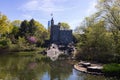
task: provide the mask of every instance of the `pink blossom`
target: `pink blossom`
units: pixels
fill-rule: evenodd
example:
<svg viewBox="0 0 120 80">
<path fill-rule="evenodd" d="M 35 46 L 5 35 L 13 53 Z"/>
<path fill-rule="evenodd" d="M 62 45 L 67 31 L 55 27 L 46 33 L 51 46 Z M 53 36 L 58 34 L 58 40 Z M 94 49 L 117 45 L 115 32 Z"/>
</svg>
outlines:
<svg viewBox="0 0 120 80">
<path fill-rule="evenodd" d="M 32 43 L 36 43 L 37 41 L 37 40 L 34 36 L 30 36 L 29 38 L 28 36 L 28 40 Z"/>
</svg>

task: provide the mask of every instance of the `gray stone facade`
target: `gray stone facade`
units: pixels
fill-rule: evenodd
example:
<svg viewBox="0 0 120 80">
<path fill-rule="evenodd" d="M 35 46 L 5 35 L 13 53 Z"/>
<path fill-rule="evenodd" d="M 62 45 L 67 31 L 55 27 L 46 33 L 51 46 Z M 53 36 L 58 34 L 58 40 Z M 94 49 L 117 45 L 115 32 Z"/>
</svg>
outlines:
<svg viewBox="0 0 120 80">
<path fill-rule="evenodd" d="M 54 21 L 52 17 L 51 24 L 50 35 L 50 39 L 51 43 L 62 44 L 63 45 L 67 45 L 72 42 L 73 42 L 72 30 L 65 30 L 60 28 L 60 22 L 58 25 L 54 25 Z"/>
</svg>

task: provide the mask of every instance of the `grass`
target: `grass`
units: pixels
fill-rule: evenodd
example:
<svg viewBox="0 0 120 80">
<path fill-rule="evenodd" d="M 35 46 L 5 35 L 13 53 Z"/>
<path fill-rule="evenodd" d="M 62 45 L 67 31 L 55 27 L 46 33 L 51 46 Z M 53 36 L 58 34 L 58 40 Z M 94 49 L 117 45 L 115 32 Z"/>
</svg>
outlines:
<svg viewBox="0 0 120 80">
<path fill-rule="evenodd" d="M 106 75 L 113 76 L 120 76 L 120 64 L 112 63 L 111 64 L 107 64 L 103 66 L 103 71 Z"/>
<path fill-rule="evenodd" d="M 16 53 L 15 51 L 15 55 L 22 56 L 34 56 L 36 52 L 37 51 L 31 51 L 29 52 L 18 52 Z"/>
</svg>

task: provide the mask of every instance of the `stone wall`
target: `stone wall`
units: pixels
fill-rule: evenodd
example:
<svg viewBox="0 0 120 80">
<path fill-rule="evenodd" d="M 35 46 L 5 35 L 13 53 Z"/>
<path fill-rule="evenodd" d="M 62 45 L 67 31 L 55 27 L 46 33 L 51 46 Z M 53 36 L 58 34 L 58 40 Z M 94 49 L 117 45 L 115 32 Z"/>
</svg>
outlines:
<svg viewBox="0 0 120 80">
<path fill-rule="evenodd" d="M 51 27 L 51 41 L 55 43 L 59 41 L 59 30 L 60 32 L 59 26 L 55 25 Z"/>
<path fill-rule="evenodd" d="M 68 44 L 72 42 L 73 40 L 72 34 L 72 30 L 60 30 L 59 39 L 60 43 L 63 44 Z"/>
<path fill-rule="evenodd" d="M 60 25 L 53 25 L 55 24 L 51 25 L 50 35 L 50 39 L 51 43 L 59 44 L 66 45 L 72 42 L 73 41 L 72 30 L 62 30 L 60 29 Z"/>
</svg>

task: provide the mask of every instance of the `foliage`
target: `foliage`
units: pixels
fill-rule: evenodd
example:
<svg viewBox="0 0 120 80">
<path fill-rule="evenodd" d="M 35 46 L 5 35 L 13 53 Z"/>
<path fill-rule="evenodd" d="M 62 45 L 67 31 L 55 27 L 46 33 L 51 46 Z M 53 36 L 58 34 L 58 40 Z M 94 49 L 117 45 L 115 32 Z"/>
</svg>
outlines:
<svg viewBox="0 0 120 80">
<path fill-rule="evenodd" d="M 15 27 L 20 27 L 21 23 L 21 21 L 19 20 L 15 20 L 10 23 Z"/>
<path fill-rule="evenodd" d="M 2 14 L 0 14 L 0 44 L 1 48 L 5 48 L 4 47 L 8 48 L 12 51 L 19 51 L 23 50 L 21 51 L 32 50 L 36 50 L 38 46 L 39 47 L 42 46 L 45 42 L 45 40 L 49 39 L 49 34 L 47 30 L 46 30 L 42 24 L 37 21 L 36 21 L 33 19 L 29 20 L 31 21 L 23 20 L 25 21 L 15 20 L 11 22 L 8 20 L 7 16 L 6 16 Z"/>
<path fill-rule="evenodd" d="M 29 37 L 28 36 L 28 41 L 31 43 L 36 43 L 37 41 L 35 37 L 33 36 Z"/>
<path fill-rule="evenodd" d="M 29 24 L 27 20 L 25 20 L 22 22 L 21 23 L 19 31 L 19 35 L 21 36 L 25 36 L 28 31 L 29 27 Z"/>
<path fill-rule="evenodd" d="M 120 39 L 120 35 L 119 37 L 120 33 L 120 7 L 119 9 L 120 5 L 120 0 L 99 0 L 98 3 L 97 7 L 99 11 L 100 13 L 101 11 L 101 15 L 104 20 L 105 20 L 106 24 L 106 27 L 107 25 L 110 31 L 111 33 L 112 31 L 112 34 L 115 44 L 114 43 L 115 49 L 115 53 L 120 54 L 120 49 L 119 51 L 120 46 L 119 48 L 120 44 L 119 43 Z"/>
<path fill-rule="evenodd" d="M 103 72 L 108 75 L 110 76 L 110 75 L 114 76 L 118 75 L 116 76 L 120 76 L 120 64 L 112 63 L 111 64 L 107 64 L 103 66 Z"/>
<path fill-rule="evenodd" d="M 102 59 L 103 61 L 102 56 L 101 57 L 97 55 L 100 55 L 104 55 L 104 58 L 105 56 L 105 60 L 108 55 L 105 55 L 103 54 L 112 53 L 113 53 L 113 48 L 112 50 L 113 46 L 113 40 L 111 40 L 111 34 L 108 32 L 107 31 L 105 27 L 104 26 L 104 22 L 102 21 L 100 21 L 96 23 L 89 27 L 85 28 L 85 30 L 84 34 L 79 34 L 78 37 L 79 35 L 77 46 L 79 50 L 78 50 L 80 54 L 78 55 L 77 53 L 77 58 L 78 56 L 80 57 L 79 55 L 85 59 L 92 60 L 96 60 L 101 61 Z M 80 48 L 82 49 L 79 49 Z"/>
<path fill-rule="evenodd" d="M 10 39 L 3 37 L 5 38 L 0 39 L 0 48 L 10 48 L 8 47 L 12 44 L 11 43 Z"/>
<path fill-rule="evenodd" d="M 92 50 L 96 53 L 99 53 L 107 51 L 110 51 L 110 53 L 112 48 L 109 47 L 112 46 L 111 42 L 112 44 L 111 40 L 109 43 L 108 39 L 110 39 L 110 36 L 105 34 L 107 33 L 107 32 L 105 28 L 103 23 L 99 22 L 97 23 L 94 25 L 92 26 L 94 27 L 88 27 L 86 31 L 86 35 L 85 33 L 86 37 L 86 41 L 87 39 L 86 44 L 86 46 L 90 47 L 88 48 L 91 49 L 89 48 L 94 49 Z"/>
<path fill-rule="evenodd" d="M 60 58 L 67 59 L 65 58 L 70 57 L 66 54 L 61 54 L 57 57 L 60 59 Z"/>
<path fill-rule="evenodd" d="M 70 29 L 70 27 L 68 23 L 63 22 L 61 23 L 60 24 L 62 29 Z"/>
<path fill-rule="evenodd" d="M 0 13 L 0 35 L 7 34 L 5 33 L 10 33 L 13 27 L 11 25 L 7 17 L 7 16 L 4 15 Z"/>
<path fill-rule="evenodd" d="M 98 0 L 98 3 L 96 7 L 97 7 L 98 11 L 94 14 L 90 16 L 85 18 L 83 22 L 75 29 L 75 36 L 74 34 L 77 43 L 76 44 L 78 51 L 76 55 L 77 58 L 80 59 L 92 60 L 102 62 L 119 62 L 120 48 L 120 16 L 119 12 L 120 12 L 119 6 L 120 8 L 120 4 L 119 0 Z M 115 56 L 116 54 L 117 56 L 117 57 Z"/>
<path fill-rule="evenodd" d="M 19 37 L 17 44 L 17 48 L 21 51 L 31 51 L 36 50 L 35 44 L 31 44 L 27 42 L 27 40 L 23 37 Z"/>
<path fill-rule="evenodd" d="M 18 22 L 15 20 L 16 21 L 12 22 L 12 26 L 13 26 L 11 33 L 8 34 L 10 39 L 11 39 L 12 43 L 15 43 L 13 44 L 17 43 L 17 41 L 19 29 L 20 25 L 19 27 L 20 23 L 19 25 Z M 16 22 L 18 23 L 15 23 Z"/>
<path fill-rule="evenodd" d="M 26 46 L 27 43 L 24 37 L 22 38 L 23 37 L 19 37 L 18 42 L 18 47 L 23 49 L 27 47 Z"/>
<path fill-rule="evenodd" d="M 21 24 L 19 32 L 19 35 L 24 37 L 28 39 L 29 40 L 28 38 L 32 37 L 36 38 L 37 41 L 36 44 L 39 44 L 40 46 L 45 43 L 44 42 L 48 37 L 48 32 L 43 26 L 43 25 L 33 19 L 29 20 L 31 21 L 24 20 Z"/>
</svg>

